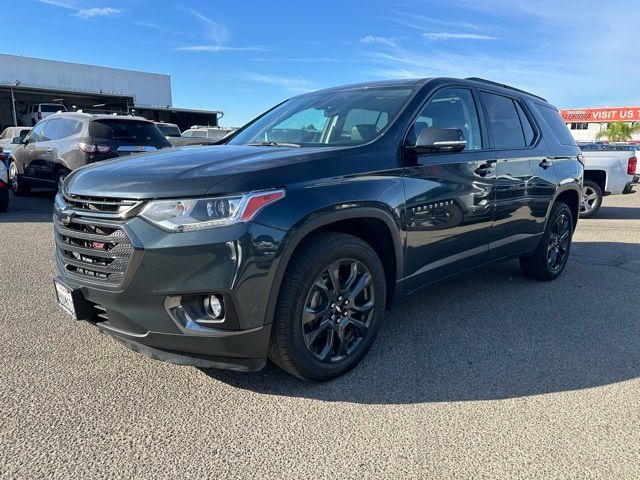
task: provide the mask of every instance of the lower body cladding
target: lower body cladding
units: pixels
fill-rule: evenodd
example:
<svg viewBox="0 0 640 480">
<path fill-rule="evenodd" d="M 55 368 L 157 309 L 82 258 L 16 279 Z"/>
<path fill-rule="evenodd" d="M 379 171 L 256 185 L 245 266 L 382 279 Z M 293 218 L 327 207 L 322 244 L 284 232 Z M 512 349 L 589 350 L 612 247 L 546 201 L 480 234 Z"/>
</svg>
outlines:
<svg viewBox="0 0 640 480">
<path fill-rule="evenodd" d="M 282 231 L 253 223 L 189 232 L 167 233 L 139 218 L 134 218 L 123 223 L 104 222 L 84 217 L 71 221 L 88 227 L 115 225 L 124 232 L 134 247 L 125 270 L 112 283 L 104 273 L 110 270 L 91 263 L 94 258 L 86 246 L 95 246 L 105 249 L 114 248 L 108 241 L 95 242 L 95 237 L 85 234 L 78 240 L 67 225 L 55 220 L 57 250 L 56 257 L 60 275 L 56 279 L 59 302 L 62 290 L 69 293 L 72 313 L 80 320 L 86 320 L 128 347 L 149 357 L 178 364 L 249 371 L 259 370 L 266 362 L 271 330 L 270 322 L 265 320 L 268 301 L 277 263 L 276 253 L 284 235 Z M 94 269 L 102 270 L 96 278 Z"/>
</svg>

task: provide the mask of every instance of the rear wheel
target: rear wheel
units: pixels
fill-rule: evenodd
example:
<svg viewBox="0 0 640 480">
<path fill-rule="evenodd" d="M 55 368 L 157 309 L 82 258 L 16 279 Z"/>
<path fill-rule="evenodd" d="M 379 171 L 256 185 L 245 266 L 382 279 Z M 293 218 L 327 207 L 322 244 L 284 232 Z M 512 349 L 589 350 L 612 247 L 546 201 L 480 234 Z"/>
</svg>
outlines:
<svg viewBox="0 0 640 480">
<path fill-rule="evenodd" d="M 15 161 L 11 161 L 9 168 L 9 183 L 13 192 L 15 195 L 22 196 L 30 194 L 31 190 L 30 186 L 22 180 L 17 168 Z"/>
<path fill-rule="evenodd" d="M 349 371 L 359 363 L 372 345 L 379 329 L 386 301 L 386 284 L 384 270 L 378 257 L 370 245 L 356 237 L 339 233 L 328 232 L 313 236 L 303 243 L 288 267 L 282 284 L 273 325 L 269 356 L 276 365 L 285 371 L 304 380 L 315 381 L 331 380 Z"/>
<path fill-rule="evenodd" d="M 532 256 L 520 258 L 521 269 L 524 275 L 535 279 L 547 281 L 555 279 L 560 276 L 566 265 L 570 252 L 573 230 L 573 220 L 570 209 L 565 203 L 557 202 L 553 207 L 540 244 Z"/>
<path fill-rule="evenodd" d="M 598 184 L 589 180 L 585 180 L 583 186 L 583 195 L 580 207 L 579 218 L 590 218 L 598 211 L 602 203 L 603 195 L 602 190 Z"/>
<path fill-rule="evenodd" d="M 60 169 L 59 169 L 56 175 L 56 185 L 59 191 L 62 191 L 62 188 L 64 184 L 64 181 L 69 173 L 68 169 L 62 168 Z"/>
</svg>

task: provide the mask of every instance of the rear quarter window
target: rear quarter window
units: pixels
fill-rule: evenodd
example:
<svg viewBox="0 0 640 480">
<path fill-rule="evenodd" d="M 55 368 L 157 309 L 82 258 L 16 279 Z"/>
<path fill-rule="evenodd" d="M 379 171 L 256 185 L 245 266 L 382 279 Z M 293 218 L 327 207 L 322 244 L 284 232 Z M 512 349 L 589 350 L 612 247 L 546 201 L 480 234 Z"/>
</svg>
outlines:
<svg viewBox="0 0 640 480">
<path fill-rule="evenodd" d="M 562 119 L 558 111 L 552 107 L 536 103 L 535 106 L 538 111 L 552 131 L 555 137 L 561 145 L 565 145 L 576 146 L 575 141 L 566 125 Z"/>
<path fill-rule="evenodd" d="M 115 119 L 113 120 L 109 119 L 107 120 L 94 120 L 90 122 L 89 129 L 89 135 L 100 139 L 124 143 L 140 144 L 159 143 L 165 144 L 166 140 L 160 131 L 154 124 L 140 121 L 124 121 Z"/>
</svg>

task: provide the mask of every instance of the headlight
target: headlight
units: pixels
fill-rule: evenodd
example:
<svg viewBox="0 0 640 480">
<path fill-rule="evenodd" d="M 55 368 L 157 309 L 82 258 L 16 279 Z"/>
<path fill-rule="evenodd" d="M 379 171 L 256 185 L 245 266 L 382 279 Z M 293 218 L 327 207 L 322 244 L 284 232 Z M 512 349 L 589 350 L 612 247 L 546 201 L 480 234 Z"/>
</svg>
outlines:
<svg viewBox="0 0 640 480">
<path fill-rule="evenodd" d="M 148 203 L 139 214 L 144 219 L 170 232 L 181 232 L 215 227 L 250 221 L 262 208 L 284 197 L 284 190 L 271 190 L 235 196 L 192 199 L 160 200 Z"/>
</svg>

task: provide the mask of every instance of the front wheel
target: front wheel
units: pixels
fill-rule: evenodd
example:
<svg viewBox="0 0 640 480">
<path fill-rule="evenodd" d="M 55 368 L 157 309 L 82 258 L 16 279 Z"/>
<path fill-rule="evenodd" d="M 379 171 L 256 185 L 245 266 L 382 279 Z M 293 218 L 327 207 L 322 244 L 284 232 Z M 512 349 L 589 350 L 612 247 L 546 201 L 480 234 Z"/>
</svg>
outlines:
<svg viewBox="0 0 640 480">
<path fill-rule="evenodd" d="M 559 277 L 566 265 L 570 252 L 573 230 L 573 218 L 570 209 L 566 204 L 559 202 L 553 205 L 547 224 L 540 243 L 533 255 L 520 258 L 520 266 L 524 275 L 538 280 L 549 281 Z"/>
<path fill-rule="evenodd" d="M 304 241 L 288 267 L 282 284 L 272 330 L 269 357 L 276 365 L 288 373 L 308 381 L 325 381 L 333 379 L 349 371 L 359 363 L 372 345 L 379 329 L 386 301 L 386 283 L 384 270 L 380 260 L 370 245 L 356 237 L 340 233 L 326 232 L 314 236 Z"/>
<path fill-rule="evenodd" d="M 9 203 L 9 193 L 8 188 L 4 187 L 0 189 L 0 212 L 3 212 L 7 210 Z"/>
<path fill-rule="evenodd" d="M 28 195 L 31 191 L 30 186 L 26 184 L 20 177 L 17 166 L 16 161 L 11 161 L 9 168 L 9 182 L 12 190 L 15 195 L 19 196 L 23 196 Z"/>
</svg>

